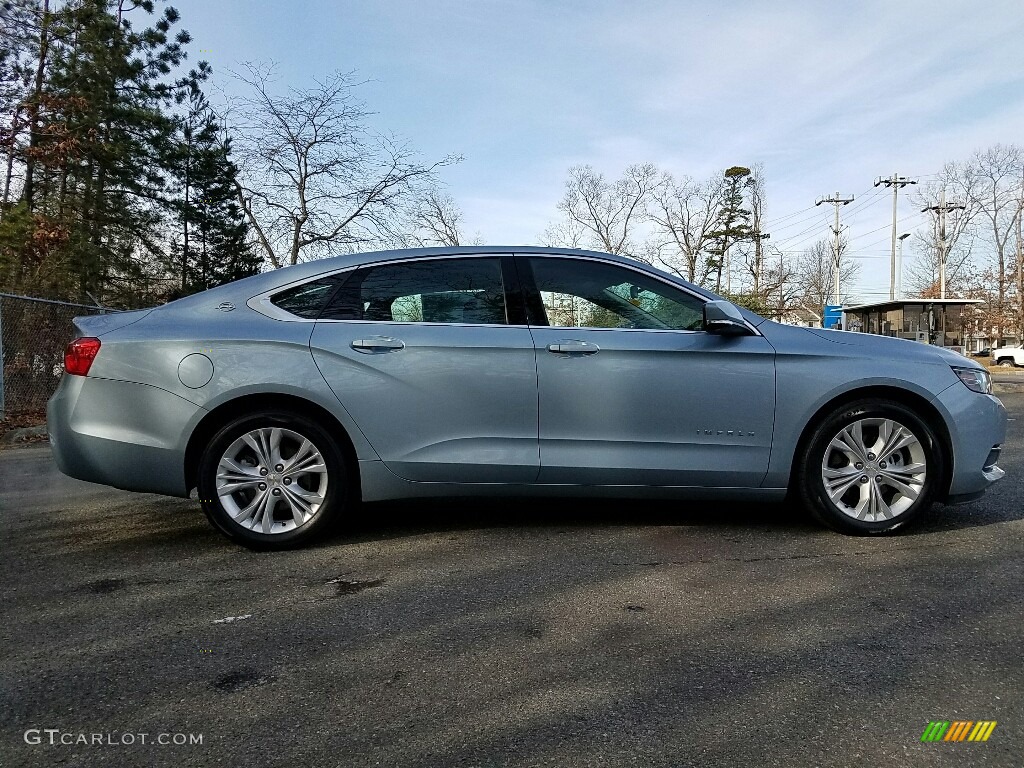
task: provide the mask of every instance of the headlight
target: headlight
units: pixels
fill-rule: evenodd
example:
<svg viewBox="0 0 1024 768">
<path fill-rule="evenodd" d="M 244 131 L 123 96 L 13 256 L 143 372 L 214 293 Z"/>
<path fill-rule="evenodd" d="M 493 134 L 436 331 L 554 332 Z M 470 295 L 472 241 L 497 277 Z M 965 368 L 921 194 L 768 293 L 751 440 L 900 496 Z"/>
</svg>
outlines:
<svg viewBox="0 0 1024 768">
<path fill-rule="evenodd" d="M 992 383 L 990 374 L 985 370 L 980 368 L 951 366 L 953 371 L 964 384 L 971 390 L 978 393 L 987 394 L 991 394 L 992 390 Z"/>
</svg>

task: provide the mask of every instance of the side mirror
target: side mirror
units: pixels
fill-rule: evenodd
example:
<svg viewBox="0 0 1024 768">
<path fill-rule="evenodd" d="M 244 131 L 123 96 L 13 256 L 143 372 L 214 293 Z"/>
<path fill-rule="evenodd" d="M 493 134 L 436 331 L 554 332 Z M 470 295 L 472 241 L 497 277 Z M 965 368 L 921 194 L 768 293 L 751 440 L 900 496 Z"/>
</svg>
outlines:
<svg viewBox="0 0 1024 768">
<path fill-rule="evenodd" d="M 733 336 L 750 335 L 751 332 L 738 309 L 728 301 L 718 300 L 705 303 L 703 309 L 703 328 L 707 333 L 725 336 Z"/>
</svg>

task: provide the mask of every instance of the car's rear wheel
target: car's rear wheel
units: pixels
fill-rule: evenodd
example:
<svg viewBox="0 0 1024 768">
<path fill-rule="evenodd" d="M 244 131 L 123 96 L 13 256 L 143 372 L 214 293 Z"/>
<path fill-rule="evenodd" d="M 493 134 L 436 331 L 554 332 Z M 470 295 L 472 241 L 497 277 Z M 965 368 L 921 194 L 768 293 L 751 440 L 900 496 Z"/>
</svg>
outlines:
<svg viewBox="0 0 1024 768">
<path fill-rule="evenodd" d="M 223 426 L 209 442 L 200 459 L 199 496 L 204 511 L 213 525 L 233 540 L 255 549 L 283 549 L 305 544 L 323 534 L 339 516 L 350 499 L 349 472 L 343 455 L 333 438 L 322 426 L 302 415 L 284 412 L 268 412 L 239 418 Z"/>
<path fill-rule="evenodd" d="M 846 533 L 864 535 L 889 533 L 905 525 L 931 505 L 944 474 L 943 454 L 936 435 L 930 426 L 912 410 L 902 404 L 887 400 L 867 399 L 837 408 L 817 426 L 806 445 L 805 454 L 797 459 L 796 483 L 804 504 L 819 521 L 836 530 Z"/>
</svg>

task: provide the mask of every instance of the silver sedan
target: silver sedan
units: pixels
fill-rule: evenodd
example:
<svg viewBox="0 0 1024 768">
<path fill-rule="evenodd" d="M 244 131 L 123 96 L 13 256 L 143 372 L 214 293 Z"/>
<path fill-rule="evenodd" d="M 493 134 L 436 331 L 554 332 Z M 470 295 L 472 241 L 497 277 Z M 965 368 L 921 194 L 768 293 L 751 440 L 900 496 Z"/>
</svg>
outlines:
<svg viewBox="0 0 1024 768">
<path fill-rule="evenodd" d="M 906 524 L 937 500 L 949 503 L 976 498 L 1004 474 L 997 464 L 1007 419 L 984 367 L 949 350 L 893 338 L 782 325 L 752 314 L 676 277 L 622 257 L 576 250 L 484 247 L 407 250 L 340 256 L 266 273 L 149 310 L 75 319 L 77 335 L 67 349 L 65 374 L 48 407 L 48 428 L 58 466 L 70 476 L 125 489 L 186 497 L 195 491 L 212 525 L 236 541 L 255 548 L 292 547 L 321 535 L 360 501 L 454 495 L 618 496 L 781 501 L 787 495 L 835 530 L 857 534 L 884 534 Z"/>
</svg>

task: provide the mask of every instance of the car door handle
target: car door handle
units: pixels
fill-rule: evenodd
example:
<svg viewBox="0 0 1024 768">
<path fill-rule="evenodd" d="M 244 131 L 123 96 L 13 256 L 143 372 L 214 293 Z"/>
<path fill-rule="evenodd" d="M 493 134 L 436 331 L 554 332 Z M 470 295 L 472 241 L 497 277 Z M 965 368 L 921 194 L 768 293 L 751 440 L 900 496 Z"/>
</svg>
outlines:
<svg viewBox="0 0 1024 768">
<path fill-rule="evenodd" d="M 399 339 L 388 337 L 372 337 L 370 338 L 353 340 L 350 345 L 354 350 L 366 354 L 382 353 L 398 351 L 404 349 L 405 343 Z"/>
<path fill-rule="evenodd" d="M 562 340 L 548 345 L 548 351 L 556 354 L 571 355 L 591 355 L 600 351 L 599 346 L 589 342 L 577 340 Z"/>
</svg>

